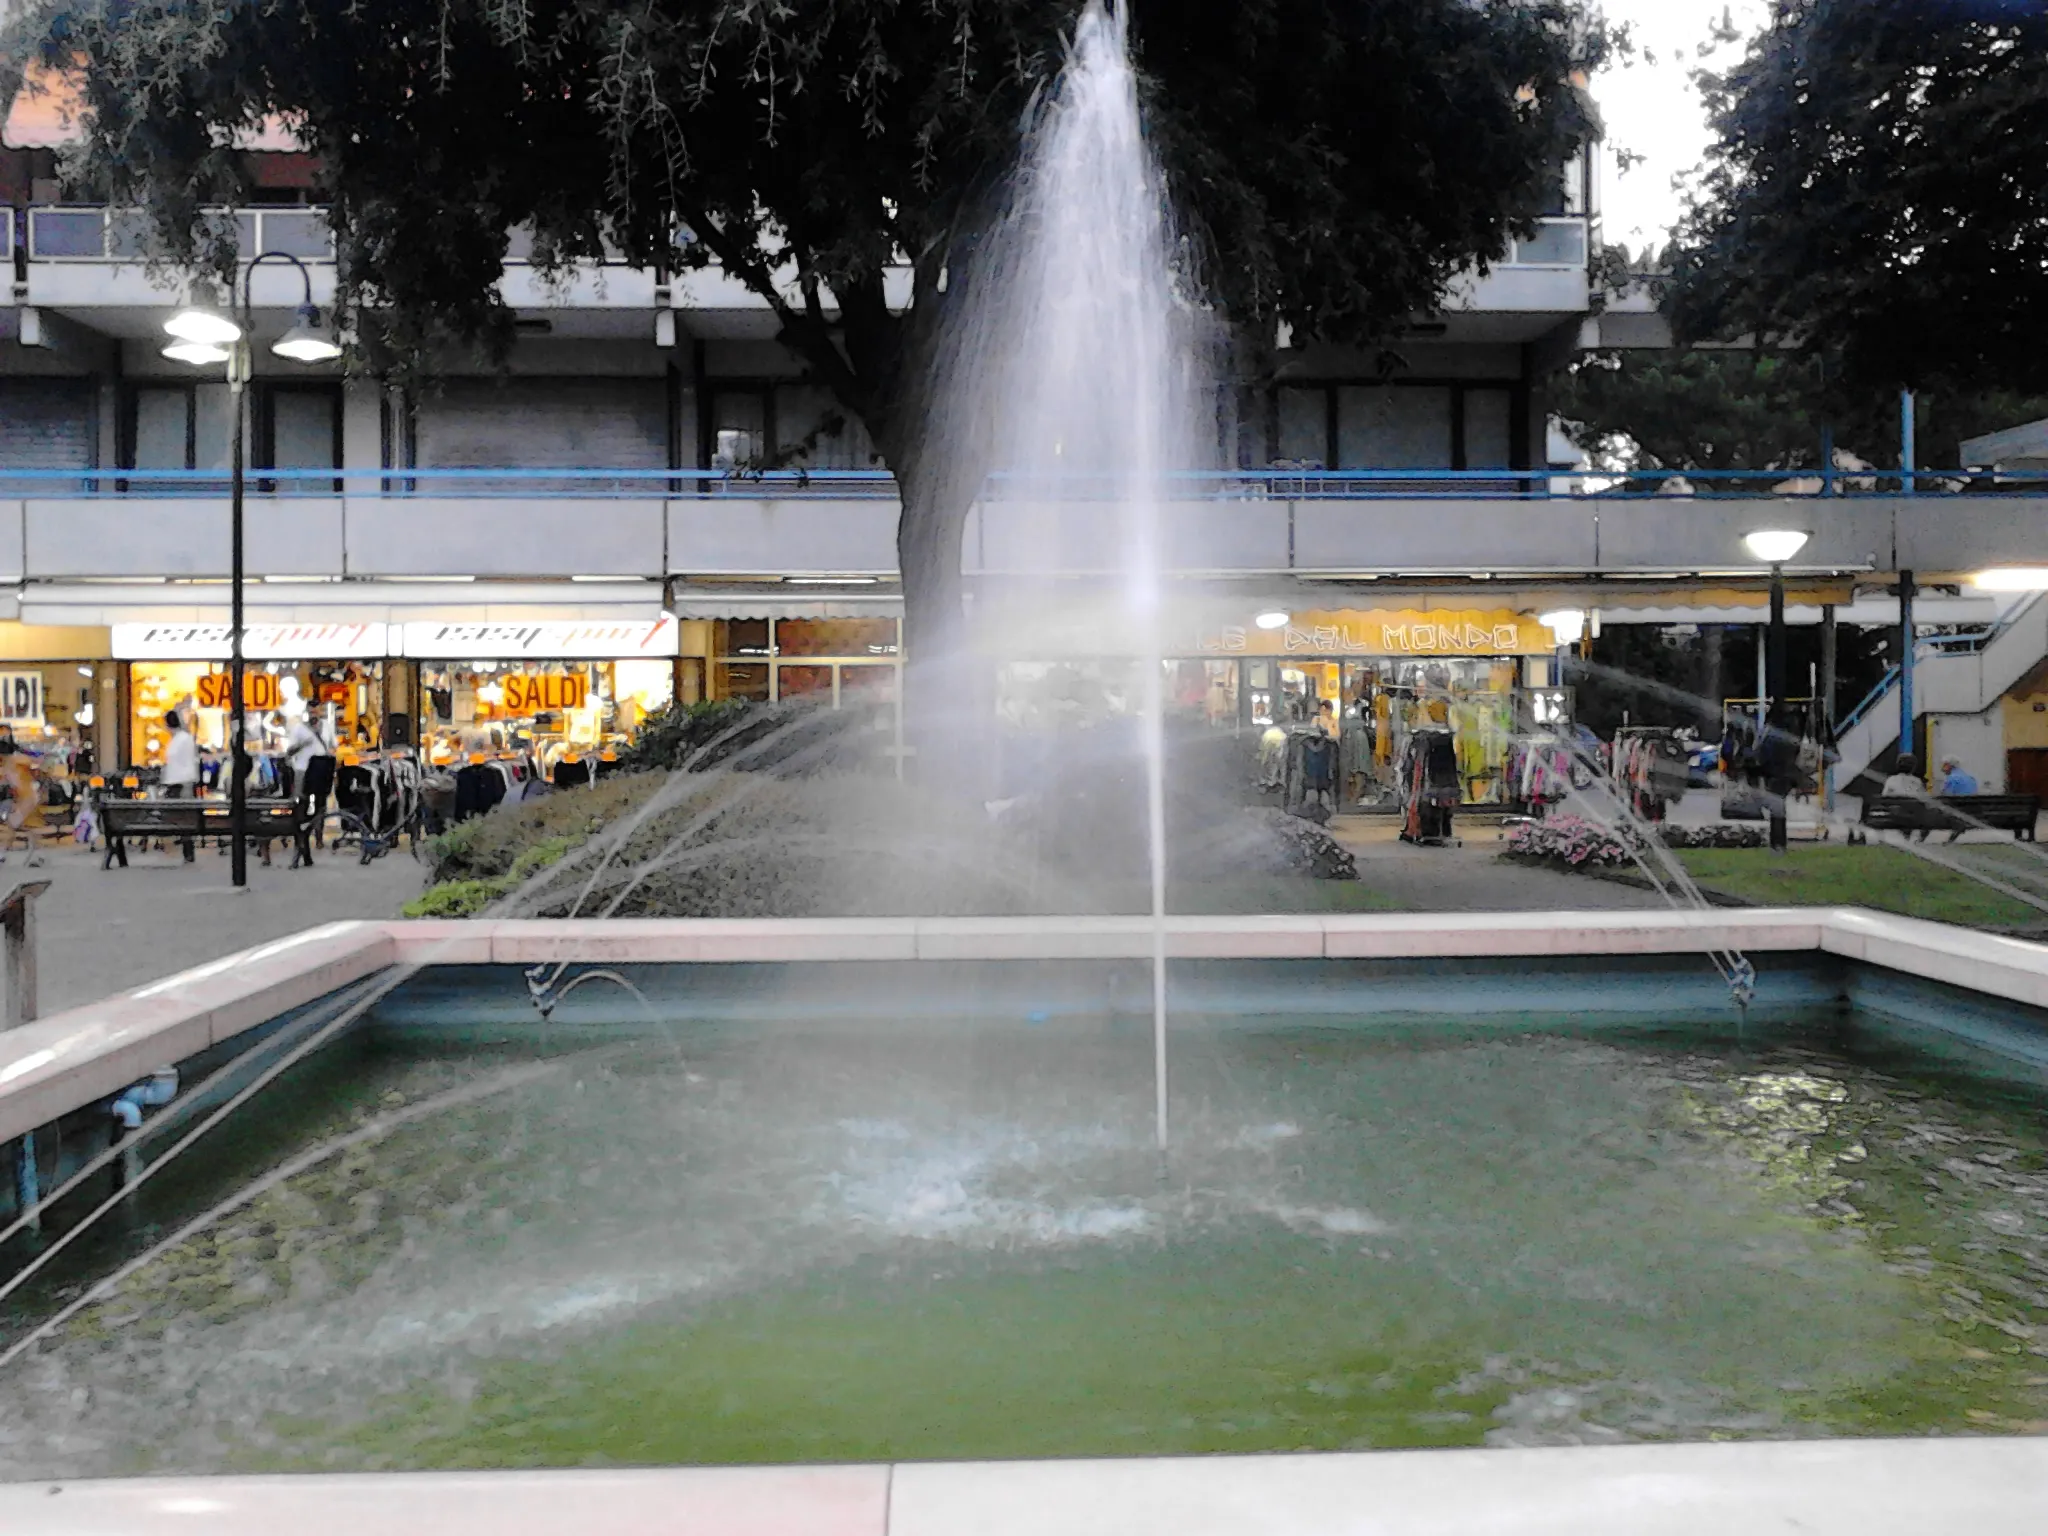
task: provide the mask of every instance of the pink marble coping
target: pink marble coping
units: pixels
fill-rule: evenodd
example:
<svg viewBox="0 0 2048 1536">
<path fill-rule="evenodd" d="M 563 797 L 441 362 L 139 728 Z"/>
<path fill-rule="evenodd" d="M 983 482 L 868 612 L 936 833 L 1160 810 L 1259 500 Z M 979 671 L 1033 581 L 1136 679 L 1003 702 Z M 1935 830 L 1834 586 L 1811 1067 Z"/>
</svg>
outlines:
<svg viewBox="0 0 2048 1536">
<path fill-rule="evenodd" d="M 145 1536 L 397 1536 L 526 1536 L 543 1532 L 574 1536 L 886 1536 L 890 1468 L 877 1466 L 700 1469 L 152 1479 L 0 1486 L 0 1530 L 11 1536 Z"/>
<path fill-rule="evenodd" d="M 976 1464 L 165 1479 L 0 1486 L 0 1528 L 13 1536 L 436 1536 L 1080 1536 L 1726 1536 L 1730 1533 L 1797 1531 L 1809 1536 L 2035 1536 L 2048 1527 L 2048 1438 L 1837 1440 Z"/>
<path fill-rule="evenodd" d="M 2048 1439 L 1765 1442 L 1044 1463 L 921 1465 L 897 1467 L 891 1493 L 889 1536 L 1386 1536 L 1747 1536 L 1751 1533 L 1798 1532 L 1805 1536 L 2036 1536 L 2048 1527 Z"/>
<path fill-rule="evenodd" d="M 2048 946 L 2031 941 L 1855 908 L 1831 909 L 1820 946 L 1827 952 L 1897 972 L 2035 1006 L 2048 1006 Z"/>
<path fill-rule="evenodd" d="M 1047 917 L 1010 919 L 596 920 L 337 922 L 256 948 L 0 1035 L 0 1142 L 121 1088 L 160 1067 L 391 966 L 529 964 L 557 961 L 606 964 L 1041 959 L 1146 959 L 1153 948 L 1150 922 L 1135 917 Z M 1751 953 L 1822 951 L 2010 1001 L 2048 1008 L 2048 946 L 1860 909 L 1732 909 L 1712 913 L 1650 912 L 1186 916 L 1166 920 L 1166 951 L 1173 958 L 1396 958 L 1677 954 L 1729 947 Z"/>
<path fill-rule="evenodd" d="M 327 924 L 0 1034 L 0 1143 L 94 1100 L 115 1093 L 150 1073 L 393 965 L 397 951 L 383 923 Z"/>
</svg>

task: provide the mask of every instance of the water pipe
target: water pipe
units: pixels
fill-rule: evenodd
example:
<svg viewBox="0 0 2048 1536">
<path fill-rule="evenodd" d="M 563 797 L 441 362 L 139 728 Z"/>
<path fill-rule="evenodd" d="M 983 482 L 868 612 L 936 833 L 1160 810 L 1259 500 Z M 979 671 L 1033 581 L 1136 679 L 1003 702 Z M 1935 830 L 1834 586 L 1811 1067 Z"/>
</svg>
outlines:
<svg viewBox="0 0 2048 1536">
<path fill-rule="evenodd" d="M 154 1071 L 150 1077 L 135 1083 L 115 1097 L 109 1104 L 109 1112 L 118 1122 L 122 1133 L 139 1129 L 142 1123 L 144 1110 L 168 1104 L 178 1093 L 179 1077 L 176 1069 L 168 1067 Z"/>
<path fill-rule="evenodd" d="M 16 1144 L 15 1180 L 18 1212 L 31 1234 L 40 1232 L 41 1224 L 38 1210 L 41 1200 L 34 1133 L 30 1131 L 24 1134 Z"/>
</svg>

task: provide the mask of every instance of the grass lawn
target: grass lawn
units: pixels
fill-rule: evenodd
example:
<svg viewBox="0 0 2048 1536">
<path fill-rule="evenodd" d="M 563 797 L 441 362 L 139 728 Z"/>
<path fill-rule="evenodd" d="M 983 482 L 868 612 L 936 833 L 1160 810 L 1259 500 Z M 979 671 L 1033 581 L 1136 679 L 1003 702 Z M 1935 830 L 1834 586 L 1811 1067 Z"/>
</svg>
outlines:
<svg viewBox="0 0 2048 1536">
<path fill-rule="evenodd" d="M 2048 914 L 1964 875 L 1893 846 L 1800 845 L 1779 856 L 1760 849 L 1686 851 L 1679 856 L 1697 881 L 1705 887 L 1763 905 L 1859 905 L 1916 917 L 1980 927 L 2009 928 L 2048 924 Z M 2014 846 L 1959 845 L 1938 849 L 1940 856 L 1969 865 L 2007 883 L 2043 891 L 2048 901 L 2048 857 Z"/>
</svg>

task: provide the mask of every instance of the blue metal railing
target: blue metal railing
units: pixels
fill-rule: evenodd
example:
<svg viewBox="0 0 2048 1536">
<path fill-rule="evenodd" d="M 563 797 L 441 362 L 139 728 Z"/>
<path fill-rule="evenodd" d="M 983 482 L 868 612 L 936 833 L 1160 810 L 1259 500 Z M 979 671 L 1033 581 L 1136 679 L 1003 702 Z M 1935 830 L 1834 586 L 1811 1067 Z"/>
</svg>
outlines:
<svg viewBox="0 0 2048 1536">
<path fill-rule="evenodd" d="M 1916 640 L 1914 654 L 1916 662 L 1951 655 L 1967 655 L 1981 652 L 2010 627 L 2029 604 L 2031 599 L 2016 604 L 1991 625 L 1957 634 L 1925 637 Z M 1866 696 L 1834 725 L 1836 738 L 1845 734 L 1893 691 L 1899 681 L 1901 669 L 1895 664 L 1887 670 Z"/>
<path fill-rule="evenodd" d="M 1685 496 L 1668 488 L 1681 480 L 1694 496 L 1803 499 L 1805 476 L 1786 471 L 1640 472 L 1599 476 L 1515 470 L 1321 469 L 1287 468 L 1174 472 L 1163 477 L 1157 492 L 1168 501 L 1466 500 L 1675 501 Z M 894 477 L 882 469 L 631 469 L 600 467 L 336 468 L 251 468 L 246 481 L 253 494 L 319 496 L 342 494 L 602 498 L 712 496 L 888 499 L 897 494 Z M 222 469 L 85 469 L 11 468 L 0 464 L 0 495 L 21 497 L 222 495 L 228 478 Z M 1836 497 L 1931 503 L 1953 493 L 2048 496 L 2048 472 L 1934 471 L 1892 472 L 1837 477 Z M 1129 478 L 1109 475 L 1024 476 L 998 472 L 985 484 L 984 498 L 1091 501 L 1129 497 L 1135 487 Z M 1897 488 L 1908 479 L 1919 483 L 1911 499 Z"/>
</svg>

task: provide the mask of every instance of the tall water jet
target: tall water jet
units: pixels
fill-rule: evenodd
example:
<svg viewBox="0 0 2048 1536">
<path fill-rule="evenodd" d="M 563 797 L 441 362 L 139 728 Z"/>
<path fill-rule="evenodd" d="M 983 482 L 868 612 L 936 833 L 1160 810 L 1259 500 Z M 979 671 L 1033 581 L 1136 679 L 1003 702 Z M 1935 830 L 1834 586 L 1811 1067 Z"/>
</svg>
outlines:
<svg viewBox="0 0 2048 1536">
<path fill-rule="evenodd" d="M 1216 459 L 1215 433 L 1199 426 L 1210 378 L 1198 341 L 1207 327 L 1176 233 L 1161 172 L 1147 144 L 1124 10 L 1093 0 L 1079 18 L 1062 74 L 1034 107 L 1006 204 L 962 277 L 968 286 L 948 327 L 938 428 L 949 453 L 973 455 L 992 472 L 982 495 L 1004 498 L 1031 529 L 1024 565 L 1050 578 L 1059 571 L 1090 573 L 1083 581 L 982 597 L 972 626 L 978 648 L 991 661 L 1046 657 L 1084 628 L 1093 654 L 1127 657 L 1134 669 L 1125 706 L 1135 706 L 1135 749 L 1142 755 L 1152 936 L 1152 996 L 1157 1135 L 1162 1148 L 1167 1138 L 1165 947 L 1166 852 L 1162 663 L 1166 652 L 1162 527 L 1170 478 Z"/>
</svg>

